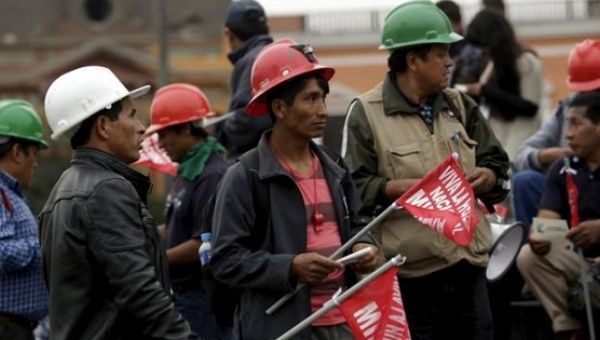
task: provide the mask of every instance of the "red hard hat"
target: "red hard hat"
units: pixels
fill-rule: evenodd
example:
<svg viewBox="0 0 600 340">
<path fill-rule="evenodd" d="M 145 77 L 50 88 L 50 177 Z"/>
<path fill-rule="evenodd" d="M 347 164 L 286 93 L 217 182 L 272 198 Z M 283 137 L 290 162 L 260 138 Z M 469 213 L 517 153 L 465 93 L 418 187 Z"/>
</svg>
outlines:
<svg viewBox="0 0 600 340">
<path fill-rule="evenodd" d="M 582 42 L 575 45 L 574 49 L 570 52 L 568 60 L 568 73 L 569 75 L 567 83 L 570 89 L 574 91 L 585 92 L 595 90 L 600 88 L 600 41 L 598 40 L 587 39 Z"/>
<path fill-rule="evenodd" d="M 265 98 L 265 94 L 284 82 L 302 75 L 313 72 L 319 72 L 327 81 L 331 78 L 335 72 L 333 68 L 319 64 L 313 52 L 313 49 L 308 45 L 299 44 L 292 40 L 288 39 L 283 39 L 272 43 L 266 46 L 258 55 L 253 65 L 251 75 L 251 81 L 253 97 L 244 110 L 251 116 L 260 116 L 268 113 L 267 104 Z"/>
<path fill-rule="evenodd" d="M 162 87 L 158 89 L 153 99 L 150 110 L 151 120 L 151 125 L 146 129 L 146 134 L 151 134 L 167 127 L 193 121 L 198 120 L 215 115 L 205 94 L 197 87 L 189 84 L 181 83 L 176 83 Z"/>
</svg>

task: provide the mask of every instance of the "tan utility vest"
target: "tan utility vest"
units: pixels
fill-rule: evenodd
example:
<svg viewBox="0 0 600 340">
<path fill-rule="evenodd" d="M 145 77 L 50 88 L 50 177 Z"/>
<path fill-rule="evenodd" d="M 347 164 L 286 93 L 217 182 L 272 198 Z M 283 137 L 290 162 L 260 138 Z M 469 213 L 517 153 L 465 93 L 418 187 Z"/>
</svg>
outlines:
<svg viewBox="0 0 600 340">
<path fill-rule="evenodd" d="M 475 148 L 478 143 L 470 138 L 460 120 L 466 123 L 466 114 L 464 105 L 459 93 L 449 89 L 444 90 L 445 95 L 460 112 L 445 110 L 434 114 L 434 134 L 430 133 L 425 123 L 417 113 L 401 113 L 388 116 L 384 114 L 381 83 L 373 89 L 357 98 L 364 108 L 374 139 L 374 148 L 378 156 L 378 176 L 394 179 L 416 179 L 422 177 L 453 152 L 458 152 L 462 167 L 466 174 L 475 168 Z M 373 233 L 382 248 L 385 257 L 390 258 L 399 253 L 407 257 L 407 262 L 399 269 L 399 276 L 416 277 L 425 275 L 451 265 L 464 258 L 474 265 L 485 266 L 488 259 L 487 254 L 491 244 L 491 227 L 477 206 L 480 219 L 474 239 L 468 247 L 460 247 L 429 227 L 422 224 L 402 210 L 392 213 Z"/>
</svg>

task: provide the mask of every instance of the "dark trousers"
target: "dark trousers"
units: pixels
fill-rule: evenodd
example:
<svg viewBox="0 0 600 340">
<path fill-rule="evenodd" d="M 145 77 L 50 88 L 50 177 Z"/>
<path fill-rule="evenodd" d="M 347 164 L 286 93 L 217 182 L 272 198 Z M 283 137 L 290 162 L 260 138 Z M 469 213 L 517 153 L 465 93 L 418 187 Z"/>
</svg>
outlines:
<svg viewBox="0 0 600 340">
<path fill-rule="evenodd" d="M 211 340 L 229 340 L 233 339 L 232 328 L 224 328 L 217 325 L 214 316 L 211 312 L 208 305 L 208 298 L 206 292 L 202 286 L 182 291 L 175 291 L 173 296 L 175 306 L 182 315 L 185 320 L 190 324 L 192 331 L 199 335 L 202 339 Z"/>
<path fill-rule="evenodd" d="M 484 340 L 492 340 L 492 322 L 484 268 L 474 266 L 466 261 L 461 261 L 452 266 L 422 277 L 414 278 L 400 278 L 399 282 L 412 340 L 435 340 L 439 339 Z"/>
<path fill-rule="evenodd" d="M 0 340 L 33 340 L 34 338 L 32 330 L 17 324 L 9 322 L 10 321 L 0 319 Z"/>
</svg>

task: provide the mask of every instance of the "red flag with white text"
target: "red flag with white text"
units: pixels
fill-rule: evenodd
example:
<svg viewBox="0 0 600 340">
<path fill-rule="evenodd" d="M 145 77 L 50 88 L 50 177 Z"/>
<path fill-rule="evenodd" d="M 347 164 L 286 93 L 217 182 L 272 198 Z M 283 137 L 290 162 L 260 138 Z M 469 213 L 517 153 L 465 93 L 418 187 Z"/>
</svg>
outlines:
<svg viewBox="0 0 600 340">
<path fill-rule="evenodd" d="M 177 164 L 172 161 L 162 148 L 160 148 L 158 144 L 158 134 L 154 133 L 143 140 L 139 160 L 131 165 L 144 167 L 174 176 L 177 174 Z"/>
<path fill-rule="evenodd" d="M 344 316 L 356 340 L 373 340 L 377 339 L 402 340 L 410 340 L 411 338 L 397 278 L 397 268 L 393 267 L 368 283 L 339 305 L 340 310 Z"/>
<path fill-rule="evenodd" d="M 419 221 L 435 230 L 460 246 L 468 246 L 472 240 L 479 220 L 476 210 L 476 202 L 474 193 L 469 183 L 465 177 L 459 164 L 453 156 L 448 156 L 444 161 L 426 175 L 417 183 L 396 200 L 397 204 L 405 209 Z"/>
</svg>

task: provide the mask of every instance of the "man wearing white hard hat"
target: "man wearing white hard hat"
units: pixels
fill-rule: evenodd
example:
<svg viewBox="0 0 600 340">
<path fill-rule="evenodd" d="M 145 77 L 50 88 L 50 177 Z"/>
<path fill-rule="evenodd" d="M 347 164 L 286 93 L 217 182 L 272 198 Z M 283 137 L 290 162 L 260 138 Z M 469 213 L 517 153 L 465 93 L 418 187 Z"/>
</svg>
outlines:
<svg viewBox="0 0 600 340">
<path fill-rule="evenodd" d="M 71 164 L 55 185 L 39 217 L 44 273 L 50 291 L 51 339 L 138 339 L 142 338 L 165 339 L 196 339 L 188 325 L 176 310 L 171 300 L 166 259 L 154 222 L 146 206 L 147 195 L 151 184 L 147 177 L 131 169 L 128 165 L 138 159 L 144 127 L 135 115 L 136 111 L 132 99 L 147 93 L 149 89 L 148 85 L 130 92 L 109 69 L 97 66 L 87 66 L 63 74 L 50 85 L 45 98 L 46 117 L 52 132 L 52 140 L 69 135 L 73 154 Z"/>
</svg>

